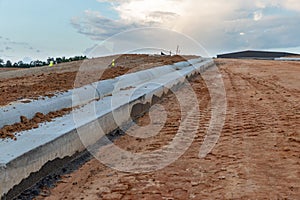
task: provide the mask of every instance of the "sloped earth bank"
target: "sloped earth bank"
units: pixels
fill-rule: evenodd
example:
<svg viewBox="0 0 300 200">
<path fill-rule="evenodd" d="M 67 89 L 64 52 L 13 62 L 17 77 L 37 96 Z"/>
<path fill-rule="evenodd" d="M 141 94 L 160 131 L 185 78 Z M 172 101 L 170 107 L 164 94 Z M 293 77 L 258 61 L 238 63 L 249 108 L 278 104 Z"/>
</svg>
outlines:
<svg viewBox="0 0 300 200">
<path fill-rule="evenodd" d="M 121 55 L 98 58 L 81 61 L 60 64 L 53 67 L 44 67 L 13 71 L 4 74 L 0 73 L 0 106 L 5 105 L 13 101 L 31 98 L 35 99 L 41 96 L 53 96 L 54 93 L 68 90 L 77 87 L 101 80 L 112 78 L 128 73 L 130 73 L 150 68 L 174 63 L 187 60 L 196 57 L 194 56 L 152 56 L 140 54 L 124 54 L 126 55 Z M 80 82 L 75 82 L 78 72 L 84 73 L 80 75 Z M 113 59 L 115 59 L 115 67 L 111 67 L 110 65 Z M 80 66 L 84 66 L 85 72 L 80 71 Z"/>
<path fill-rule="evenodd" d="M 21 100 L 22 103 L 27 103 L 31 101 L 27 99 L 35 99 L 41 96 L 47 96 L 51 97 L 55 93 L 65 91 L 77 87 L 101 80 L 113 78 L 127 73 L 131 73 L 142 70 L 148 69 L 153 67 L 171 64 L 193 58 L 196 56 L 152 56 L 140 54 L 126 54 L 92 59 L 81 61 L 60 64 L 53 67 L 45 67 L 22 70 L 18 70 L 4 74 L 0 74 L 0 106 L 5 105 L 14 101 Z M 0 129 L 0 138 L 6 138 L 17 139 L 15 133 L 23 130 L 27 130 L 38 127 L 40 122 L 50 121 L 54 118 L 59 117 L 70 112 L 72 108 L 66 108 L 62 110 L 49 113 L 45 116 L 39 113 L 32 119 L 25 119 L 24 116 L 20 116 L 22 122 L 14 124 L 8 124 Z M 109 66 L 114 58 L 115 60 L 115 67 Z M 85 72 L 80 71 L 80 66 L 84 66 Z M 81 81 L 76 80 L 79 71 L 81 74 L 78 79 Z"/>
<path fill-rule="evenodd" d="M 98 160 L 93 159 L 86 163 L 76 171 L 68 175 L 64 175 L 55 188 L 43 188 L 43 192 L 37 199 L 154 199 L 299 199 L 300 193 L 300 131 L 299 78 L 300 70 L 299 63 L 261 61 L 226 60 L 216 60 L 222 74 L 225 86 L 228 106 L 226 116 L 226 121 L 217 144 L 211 153 L 204 158 L 198 157 L 200 147 L 203 141 L 211 117 L 210 96 L 203 80 L 199 76 L 191 82 L 199 100 L 200 116 L 199 128 L 196 136 L 190 148 L 175 162 L 163 169 L 147 173 L 128 173 L 117 171 L 102 164 Z M 170 95 L 159 102 L 169 114 L 162 130 L 155 136 L 145 139 L 139 139 L 126 135 L 118 139 L 114 143 L 125 150 L 133 152 L 148 152 L 160 148 L 170 142 L 177 132 L 181 113 L 178 104 L 174 95 Z M 145 115 L 138 120 L 138 125 L 146 125 L 150 123 L 149 115 Z M 160 118 L 155 110 L 162 107 L 154 107 L 152 119 Z M 187 88 L 183 88 L 179 91 L 184 93 Z"/>
</svg>

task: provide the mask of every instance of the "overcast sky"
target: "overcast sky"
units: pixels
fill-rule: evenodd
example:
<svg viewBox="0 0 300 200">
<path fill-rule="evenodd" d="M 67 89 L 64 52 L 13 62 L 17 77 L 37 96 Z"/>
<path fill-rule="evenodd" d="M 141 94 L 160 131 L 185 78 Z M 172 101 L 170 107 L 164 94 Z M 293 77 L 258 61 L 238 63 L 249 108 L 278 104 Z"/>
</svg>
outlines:
<svg viewBox="0 0 300 200">
<path fill-rule="evenodd" d="M 16 61 L 18 60 L 45 59 L 49 56 L 70 56 L 90 53 L 91 48 L 100 44 L 106 48 L 105 54 L 133 51 L 137 49 L 158 48 L 175 51 L 178 44 L 182 54 L 206 54 L 213 56 L 219 53 L 249 49 L 273 50 L 288 51 L 300 53 L 300 0 L 215 0 L 211 1 L 203 0 L 0 0 L 0 58 Z"/>
</svg>

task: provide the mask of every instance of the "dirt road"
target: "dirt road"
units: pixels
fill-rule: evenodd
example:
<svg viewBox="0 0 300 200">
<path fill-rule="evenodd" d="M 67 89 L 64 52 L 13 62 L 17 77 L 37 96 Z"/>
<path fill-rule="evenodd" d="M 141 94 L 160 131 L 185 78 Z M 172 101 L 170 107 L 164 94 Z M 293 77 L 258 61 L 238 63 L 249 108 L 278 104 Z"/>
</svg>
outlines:
<svg viewBox="0 0 300 200">
<path fill-rule="evenodd" d="M 200 116 L 199 128 L 196 136 L 190 148 L 177 160 L 167 167 L 153 172 L 133 174 L 117 171 L 105 166 L 95 159 L 88 162 L 77 171 L 62 178 L 55 188 L 43 190 L 42 194 L 36 199 L 299 199 L 300 193 L 300 111 L 299 98 L 300 94 L 299 85 L 300 63 L 295 63 L 263 61 L 228 60 L 216 60 L 224 80 L 228 105 L 225 124 L 217 144 L 211 153 L 201 160 L 198 156 L 199 148 L 203 141 L 211 117 L 210 102 L 210 97 L 204 81 L 199 76 L 191 82 L 199 100 Z M 145 152 L 157 149 L 170 142 L 177 132 L 180 121 L 180 109 L 175 97 L 170 95 L 160 103 L 169 114 L 163 129 L 155 136 L 145 139 L 137 139 L 126 135 L 113 142 L 118 146 L 128 151 L 135 152 Z M 149 116 L 145 115 L 137 121 L 140 126 L 149 124 Z M 181 88 L 180 92 L 185 92 L 185 88 Z"/>
</svg>

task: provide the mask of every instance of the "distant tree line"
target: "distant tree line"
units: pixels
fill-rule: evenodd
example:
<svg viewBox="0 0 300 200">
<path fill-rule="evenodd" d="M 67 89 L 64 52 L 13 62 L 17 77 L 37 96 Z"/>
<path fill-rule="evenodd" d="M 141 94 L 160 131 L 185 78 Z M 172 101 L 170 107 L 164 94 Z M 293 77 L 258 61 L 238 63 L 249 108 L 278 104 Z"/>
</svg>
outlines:
<svg viewBox="0 0 300 200">
<path fill-rule="evenodd" d="M 0 58 L 0 67 L 9 68 L 23 68 L 40 67 L 49 65 L 51 61 L 55 64 L 70 62 L 75 61 L 83 60 L 87 58 L 86 56 L 75 56 L 73 57 L 68 58 L 64 57 L 58 57 L 56 58 L 50 57 L 46 60 L 48 61 L 42 61 L 38 60 L 32 61 L 29 63 L 25 63 L 22 61 L 20 61 L 13 63 L 9 60 L 8 59 L 5 63 L 4 60 Z"/>
</svg>

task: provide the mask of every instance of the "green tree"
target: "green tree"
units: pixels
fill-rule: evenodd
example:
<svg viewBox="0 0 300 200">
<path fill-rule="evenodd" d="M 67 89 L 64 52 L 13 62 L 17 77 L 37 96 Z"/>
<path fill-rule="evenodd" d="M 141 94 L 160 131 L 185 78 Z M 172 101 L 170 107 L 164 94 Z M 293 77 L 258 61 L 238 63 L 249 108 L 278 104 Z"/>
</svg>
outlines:
<svg viewBox="0 0 300 200">
<path fill-rule="evenodd" d="M 63 59 L 59 57 L 58 56 L 55 60 L 56 63 L 58 64 L 63 62 Z"/>
<path fill-rule="evenodd" d="M 36 65 L 35 66 L 35 61 L 31 61 L 30 63 L 30 67 L 35 67 Z"/>
<path fill-rule="evenodd" d="M 25 63 L 24 65 L 23 61 L 19 61 L 17 64 L 17 66 L 22 68 L 25 67 Z"/>
<path fill-rule="evenodd" d="M 5 67 L 12 67 L 12 62 L 10 60 L 6 60 L 8 61 L 6 62 Z"/>
<path fill-rule="evenodd" d="M 35 60 L 37 61 L 33 61 L 34 66 L 41 67 L 39 66 L 43 66 L 43 62 L 39 60 Z"/>
<path fill-rule="evenodd" d="M 55 59 L 50 57 L 48 57 L 47 62 L 48 66 L 49 65 L 51 61 L 55 62 Z"/>
<path fill-rule="evenodd" d="M 4 61 L 3 59 L 0 59 L 0 67 L 3 67 Z"/>
</svg>

